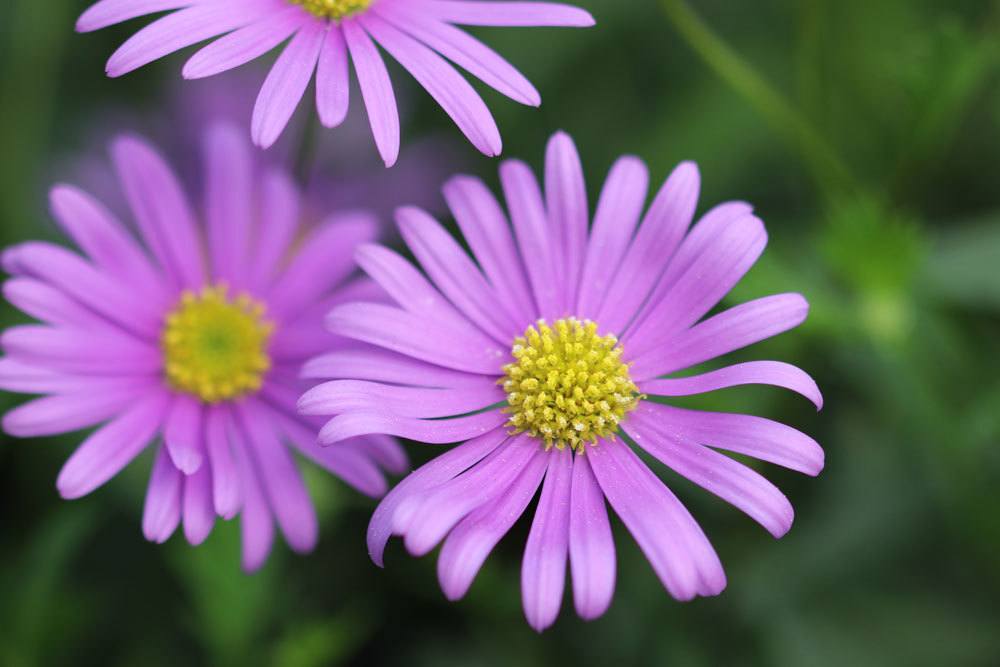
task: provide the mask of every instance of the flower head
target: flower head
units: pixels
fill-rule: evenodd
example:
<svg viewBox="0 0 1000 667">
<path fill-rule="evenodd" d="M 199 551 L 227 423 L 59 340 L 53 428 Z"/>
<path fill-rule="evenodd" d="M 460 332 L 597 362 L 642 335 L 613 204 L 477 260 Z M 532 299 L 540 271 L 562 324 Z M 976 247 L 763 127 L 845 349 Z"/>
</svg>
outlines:
<svg viewBox="0 0 1000 667">
<path fill-rule="evenodd" d="M 463 442 L 406 477 L 379 505 L 369 526 L 369 553 L 380 566 L 389 535 L 401 535 L 410 553 L 422 556 L 443 541 L 437 569 L 442 588 L 450 599 L 462 598 L 489 553 L 541 490 L 522 564 L 522 597 L 528 622 L 539 631 L 554 622 L 560 607 L 568 561 L 577 612 L 587 619 L 601 615 L 611 602 L 615 581 L 615 555 L 605 499 L 633 534 L 669 593 L 680 600 L 719 593 L 727 583 L 719 559 L 704 533 L 682 504 L 637 455 L 637 448 L 749 514 L 776 537 L 789 530 L 794 511 L 780 491 L 757 472 L 717 450 L 736 452 L 813 475 L 823 468 L 824 452 L 813 439 L 787 426 L 756 416 L 695 411 L 670 405 L 669 399 L 742 384 L 771 384 L 794 390 L 821 406 L 821 393 L 807 374 L 791 365 L 773 361 L 747 362 L 680 378 L 671 375 L 795 327 L 804 321 L 809 307 L 800 294 L 777 294 L 708 315 L 758 259 L 767 241 L 764 226 L 747 204 L 734 201 L 712 208 L 692 227 L 700 178 L 693 163 L 678 165 L 644 214 L 649 174 L 641 160 L 625 156 L 612 167 L 590 224 L 582 168 L 571 139 L 558 133 L 548 145 L 544 193 L 526 164 L 509 160 L 499 169 L 513 233 L 504 210 L 481 181 L 460 175 L 446 184 L 445 195 L 474 259 L 430 216 L 412 207 L 397 212 L 402 235 L 425 273 L 386 248 L 367 244 L 358 250 L 359 263 L 397 302 L 341 304 L 327 319 L 332 332 L 377 346 L 349 360 L 336 351 L 306 365 L 307 376 L 333 379 L 305 393 L 298 406 L 309 415 L 334 415 L 320 433 L 326 444 L 367 434 L 390 434 L 430 443 Z"/>
<path fill-rule="evenodd" d="M 184 67 L 183 77 L 191 79 L 214 75 L 252 61 L 283 43 L 288 42 L 261 88 L 253 113 L 251 133 L 256 144 L 266 148 L 278 140 L 316 72 L 316 105 L 320 120 L 328 128 L 343 123 L 349 104 L 349 60 L 353 63 L 376 143 L 387 167 L 395 163 L 399 151 L 400 129 L 395 98 L 379 45 L 416 78 L 480 151 L 493 157 L 501 152 L 502 143 L 495 121 L 480 96 L 451 63 L 519 103 L 538 107 L 541 97 L 529 81 L 497 53 L 455 26 L 591 26 L 592 17 L 581 9 L 557 3 L 468 0 L 182 0 L 138 5 L 131 0 L 99 0 L 81 15 L 76 28 L 83 33 L 163 10 L 174 10 L 136 33 L 111 56 L 106 69 L 110 76 L 120 76 L 175 51 L 208 40 L 215 40 L 194 54 Z"/>
<path fill-rule="evenodd" d="M 50 192 L 53 215 L 83 254 L 49 243 L 27 242 L 4 251 L 3 266 L 13 277 L 3 285 L 7 300 L 42 323 L 10 328 L 1 335 L 0 389 L 42 395 L 5 415 L 3 430 L 21 437 L 49 435 L 96 427 L 69 459 L 58 476 L 57 487 L 64 498 L 81 497 L 107 482 L 152 442 L 159 442 L 146 498 L 142 529 L 150 541 L 165 542 L 182 521 L 187 540 L 196 545 L 209 535 L 216 517 L 242 516 L 245 568 L 259 568 L 271 549 L 275 521 L 294 550 L 309 551 L 317 540 L 317 518 L 289 446 L 366 494 L 379 496 L 387 489 L 379 465 L 400 473 L 407 466 L 404 454 L 391 438 L 377 434 L 352 439 L 345 448 L 321 449 L 315 442 L 313 422 L 296 414 L 295 399 L 302 389 L 297 366 L 319 351 L 345 346 L 317 323 L 333 304 L 384 294 L 370 280 L 354 278 L 353 248 L 376 237 L 377 223 L 365 212 L 334 214 L 312 230 L 301 226 L 297 189 L 283 171 L 254 164 L 250 147 L 237 130 L 223 124 L 206 133 L 202 225 L 174 173 L 151 146 L 136 137 L 120 137 L 112 146 L 113 163 L 137 228 L 139 241 L 98 201 L 75 187 L 60 184 Z"/>
</svg>

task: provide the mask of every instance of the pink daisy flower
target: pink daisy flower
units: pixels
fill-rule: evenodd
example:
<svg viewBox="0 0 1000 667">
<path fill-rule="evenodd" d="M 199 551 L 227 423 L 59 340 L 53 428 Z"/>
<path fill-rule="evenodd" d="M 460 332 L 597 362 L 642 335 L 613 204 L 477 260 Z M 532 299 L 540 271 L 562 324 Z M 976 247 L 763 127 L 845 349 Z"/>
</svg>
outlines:
<svg viewBox="0 0 1000 667">
<path fill-rule="evenodd" d="M 273 144 L 284 129 L 316 72 L 316 107 L 322 124 L 337 127 L 346 117 L 349 103 L 349 60 L 353 62 L 375 141 L 387 167 L 395 163 L 399 152 L 400 130 L 395 97 L 379 45 L 403 66 L 426 89 L 478 149 L 490 157 L 500 154 L 503 145 L 494 118 L 479 95 L 451 62 L 513 100 L 537 107 L 541 98 L 530 82 L 501 56 L 456 26 L 591 26 L 595 22 L 585 10 L 557 3 L 468 0 L 100 0 L 82 14 L 76 28 L 84 33 L 152 13 L 175 10 L 136 33 L 112 55 L 106 67 L 109 76 L 120 76 L 183 48 L 208 40 L 215 40 L 188 59 L 182 74 L 189 79 L 211 76 L 254 60 L 289 40 L 263 84 L 254 109 L 251 130 L 254 143 L 266 148 Z"/>
<path fill-rule="evenodd" d="M 365 213 L 336 213 L 312 230 L 300 229 L 298 193 L 287 175 L 272 168 L 257 170 L 249 143 L 235 129 L 221 125 L 206 133 L 202 228 L 175 174 L 152 147 L 136 137 L 121 137 L 112 144 L 113 163 L 137 227 L 139 241 L 97 200 L 75 187 L 59 184 L 50 192 L 53 216 L 83 254 L 47 242 L 26 242 L 3 252 L 3 267 L 13 277 L 2 286 L 7 301 L 42 323 L 9 328 L 1 335 L 0 389 L 43 396 L 10 411 L 3 419 L 4 431 L 19 437 L 47 436 L 97 426 L 65 463 L 57 479 L 58 492 L 67 500 L 84 496 L 107 482 L 154 441 L 158 443 L 141 524 L 147 540 L 165 542 L 182 521 L 185 537 L 195 546 L 207 538 L 217 517 L 241 516 L 244 568 L 260 568 L 272 547 L 275 522 L 294 551 L 309 552 L 317 541 L 317 520 L 292 449 L 370 496 L 380 496 L 388 488 L 379 466 L 401 473 L 407 466 L 404 453 L 390 437 L 378 434 L 352 438 L 345 448 L 320 448 L 315 442 L 315 425 L 295 412 L 295 400 L 303 389 L 297 371 L 304 358 L 326 349 L 357 349 L 357 344 L 330 335 L 320 325 L 322 314 L 335 304 L 385 294 L 367 279 L 348 280 L 354 272 L 353 248 L 376 237 L 377 222 Z"/>
<path fill-rule="evenodd" d="M 790 529 L 794 511 L 785 496 L 759 473 L 717 450 L 735 452 L 816 476 L 823 467 L 824 452 L 813 439 L 785 425 L 756 416 L 695 411 L 670 405 L 666 399 L 746 384 L 770 384 L 797 391 L 821 408 L 821 392 L 805 372 L 777 361 L 754 361 L 686 377 L 666 377 L 798 326 L 807 316 L 808 304 L 798 293 L 769 296 L 708 316 L 761 255 L 768 237 L 747 203 L 728 202 L 711 209 L 690 229 L 699 190 L 699 173 L 692 162 L 678 165 L 643 216 L 649 178 L 644 163 L 624 156 L 612 167 L 590 226 L 584 179 L 577 151 L 568 135 L 556 134 L 547 150 L 544 193 L 526 164 L 508 160 L 499 170 L 513 231 L 502 208 L 482 181 L 459 175 L 444 186 L 445 195 L 474 259 L 430 216 L 413 207 L 396 214 L 403 237 L 426 274 L 383 246 L 365 245 L 356 254 L 363 269 L 395 299 L 396 305 L 356 303 L 337 306 L 327 320 L 332 332 L 380 347 L 351 355 L 335 351 L 306 364 L 308 377 L 334 379 L 307 392 L 298 404 L 305 415 L 335 415 L 320 432 L 325 445 L 372 434 L 389 434 L 430 443 L 464 442 L 412 473 L 384 498 L 371 520 L 367 541 L 372 558 L 379 566 L 390 534 L 401 535 L 410 553 L 423 556 L 443 541 L 437 567 L 441 585 L 448 599 L 462 598 L 489 553 L 541 490 L 523 559 L 521 596 L 529 624 L 539 631 L 554 623 L 561 604 L 568 560 L 577 613 L 588 620 L 601 615 L 610 604 L 615 583 L 615 551 L 605 501 L 620 515 L 669 593 L 679 600 L 720 593 L 727 582 L 715 550 L 685 507 L 637 455 L 637 448 L 749 514 L 777 538 Z"/>
</svg>

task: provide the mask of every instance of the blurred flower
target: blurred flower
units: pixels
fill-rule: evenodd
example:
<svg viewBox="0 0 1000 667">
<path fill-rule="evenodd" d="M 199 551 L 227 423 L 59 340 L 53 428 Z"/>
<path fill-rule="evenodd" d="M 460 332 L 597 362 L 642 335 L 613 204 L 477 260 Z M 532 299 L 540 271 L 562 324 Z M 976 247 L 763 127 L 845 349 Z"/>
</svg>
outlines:
<svg viewBox="0 0 1000 667">
<path fill-rule="evenodd" d="M 387 222 L 395 208 L 406 203 L 437 212 L 444 212 L 439 186 L 462 162 L 453 141 L 434 134 L 417 139 L 401 157 L 395 168 L 386 172 L 373 146 L 363 137 L 364 111 L 356 106 L 348 115 L 342 137 L 325 134 L 310 139 L 304 118 L 293 119 L 291 126 L 271 150 L 255 157 L 261 164 L 283 166 L 302 159 L 302 149 L 308 148 L 309 159 L 300 171 L 302 219 L 316 221 L 331 210 L 363 207 Z M 70 180 L 92 193 L 114 212 L 126 216 L 128 209 L 113 169 L 99 156 L 102 148 L 125 128 L 150 137 L 162 147 L 190 193 L 199 193 L 202 185 L 197 177 L 203 128 L 223 122 L 249 132 L 249 109 L 259 85 L 256 70 L 243 68 L 211 79 L 169 85 L 163 103 L 141 113 L 129 108 L 102 108 L 100 115 L 88 124 L 86 149 L 74 151 L 58 163 L 53 175 L 59 180 Z M 408 115 L 401 107 L 403 120 Z M 302 144 L 313 139 L 308 147 Z"/>
<path fill-rule="evenodd" d="M 471 2 L 467 0 L 433 0 L 417 4 L 410 0 L 175 0 L 137 4 L 129 0 L 100 0 L 81 15 L 76 28 L 84 33 L 158 11 L 176 10 L 135 34 L 112 55 L 106 67 L 110 77 L 123 75 L 170 53 L 205 40 L 215 39 L 186 62 L 183 74 L 188 79 L 208 77 L 252 61 L 290 39 L 264 83 L 255 103 L 251 132 L 255 144 L 269 148 L 282 133 L 316 71 L 316 105 L 321 123 L 330 128 L 342 123 L 349 107 L 348 58 L 353 61 L 376 143 L 387 166 L 393 165 L 398 157 L 400 134 L 396 101 L 386 68 L 376 44 L 388 51 L 430 93 L 480 151 L 493 157 L 501 152 L 501 138 L 491 113 L 471 85 L 446 61 L 445 57 L 498 91 L 523 104 L 539 106 L 541 97 L 529 81 L 499 55 L 455 25 L 517 26 L 591 26 L 595 22 L 587 12 L 571 6 L 541 2 Z"/>
<path fill-rule="evenodd" d="M 275 520 L 294 551 L 311 551 L 317 540 L 317 519 L 297 466 L 285 443 L 364 493 L 378 497 L 387 489 L 379 465 L 398 473 L 407 467 L 404 453 L 389 436 L 356 437 L 344 448 L 322 449 L 315 443 L 314 424 L 295 413 L 295 401 L 302 388 L 297 369 L 303 359 L 329 347 L 357 349 L 357 345 L 329 335 L 320 325 L 322 314 L 337 303 L 383 294 L 369 279 L 349 279 L 354 270 L 353 247 L 376 237 L 377 223 L 367 212 L 335 213 L 310 231 L 300 225 L 299 195 L 287 174 L 273 168 L 259 168 L 239 130 L 217 125 L 205 135 L 204 229 L 171 168 L 149 144 L 133 136 L 119 137 L 112 145 L 113 164 L 137 226 L 141 244 L 96 199 L 74 187 L 60 184 L 51 191 L 52 214 L 87 257 L 50 243 L 27 242 L 4 251 L 3 266 L 14 278 L 3 285 L 7 301 L 44 323 L 9 328 L 0 338 L 6 357 L 0 360 L 0 387 L 9 391 L 45 395 L 9 412 L 2 421 L 6 432 L 22 437 L 52 435 L 98 426 L 63 466 L 56 485 L 63 498 L 81 498 L 112 478 L 153 441 L 161 436 L 145 501 L 143 532 L 150 541 L 164 542 L 182 521 L 187 539 L 196 546 L 209 535 L 216 517 L 242 516 L 244 568 L 260 568 L 272 547 Z"/>
<path fill-rule="evenodd" d="M 327 320 L 334 333 L 381 347 L 351 354 L 335 351 L 306 364 L 307 377 L 334 379 L 307 392 L 298 404 L 309 415 L 335 415 L 321 431 L 320 442 L 333 443 L 377 432 L 433 443 L 466 441 L 413 473 L 387 495 L 373 515 L 368 536 L 370 555 L 380 566 L 389 534 L 401 534 L 410 553 L 423 556 L 444 539 L 437 567 L 441 585 L 449 599 L 462 598 L 488 554 L 542 489 L 522 564 L 522 597 L 528 622 L 539 631 L 555 621 L 561 603 L 568 555 L 577 613 L 588 619 L 601 615 L 611 602 L 615 580 L 615 551 L 604 501 L 606 497 L 633 535 L 669 592 L 680 600 L 720 593 L 726 580 L 716 553 L 691 515 L 636 454 L 634 444 L 674 470 L 746 512 L 777 537 L 792 525 L 793 508 L 779 490 L 755 471 L 708 446 L 733 451 L 815 476 L 823 468 L 824 452 L 813 439 L 787 426 L 755 416 L 694 411 L 666 405 L 661 397 L 685 396 L 743 384 L 770 384 L 796 391 L 822 407 L 818 386 L 802 370 L 773 360 L 744 363 L 689 377 L 663 378 L 798 326 L 807 317 L 808 303 L 798 294 L 771 295 L 704 318 L 755 263 L 766 245 L 766 230 L 747 204 L 732 201 L 713 208 L 689 231 L 701 182 L 695 164 L 682 163 L 664 184 L 639 227 L 649 182 L 644 163 L 625 156 L 612 167 L 588 233 L 588 208 L 581 163 L 570 137 L 558 133 L 548 145 L 544 194 L 526 164 L 509 160 L 499 172 L 514 230 L 511 236 L 503 209 L 481 181 L 460 175 L 445 185 L 445 197 L 482 271 L 436 221 L 417 208 L 403 208 L 397 214 L 402 235 L 429 278 L 384 246 L 364 245 L 357 252 L 361 266 L 399 305 L 360 303 L 340 305 Z"/>
</svg>

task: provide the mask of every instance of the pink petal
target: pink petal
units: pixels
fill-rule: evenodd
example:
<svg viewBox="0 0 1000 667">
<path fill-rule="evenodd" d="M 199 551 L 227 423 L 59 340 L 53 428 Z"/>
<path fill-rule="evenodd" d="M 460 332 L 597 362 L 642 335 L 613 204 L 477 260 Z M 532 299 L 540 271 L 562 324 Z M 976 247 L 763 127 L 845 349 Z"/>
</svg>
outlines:
<svg viewBox="0 0 1000 667">
<path fill-rule="evenodd" d="M 398 159 L 400 139 L 399 117 L 395 98 L 387 70 L 377 48 L 360 24 L 353 20 L 347 20 L 342 23 L 342 29 L 358 78 L 376 145 L 387 167 L 391 167 Z"/>
</svg>

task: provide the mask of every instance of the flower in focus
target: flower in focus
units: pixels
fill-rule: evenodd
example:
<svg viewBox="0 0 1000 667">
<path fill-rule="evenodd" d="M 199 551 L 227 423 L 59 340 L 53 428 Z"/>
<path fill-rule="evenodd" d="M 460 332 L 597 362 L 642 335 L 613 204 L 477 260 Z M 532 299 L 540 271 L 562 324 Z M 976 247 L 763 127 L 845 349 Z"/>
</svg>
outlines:
<svg viewBox="0 0 1000 667">
<path fill-rule="evenodd" d="M 333 333 L 377 346 L 349 357 L 337 350 L 306 364 L 308 377 L 333 379 L 308 391 L 298 404 L 305 415 L 334 415 L 320 433 L 326 445 L 370 434 L 389 434 L 429 443 L 463 442 L 412 473 L 384 498 L 369 523 L 368 551 L 379 566 L 390 534 L 401 535 L 410 553 L 423 556 L 441 542 L 438 577 L 448 599 L 462 598 L 489 553 L 541 490 L 522 562 L 522 599 L 528 622 L 539 631 L 555 622 L 561 603 L 568 559 L 577 613 L 587 620 L 601 615 L 610 604 L 615 583 L 615 552 L 605 498 L 629 529 L 669 593 L 679 600 L 720 593 L 727 581 L 715 551 L 687 509 L 638 456 L 638 449 L 747 513 L 777 538 L 789 530 L 794 514 L 787 498 L 759 473 L 717 450 L 735 452 L 815 476 L 823 468 L 824 452 L 813 439 L 785 425 L 756 416 L 696 411 L 670 405 L 669 399 L 743 384 L 770 384 L 796 391 L 822 407 L 817 385 L 797 367 L 774 361 L 753 361 L 685 377 L 667 377 L 790 329 L 804 322 L 809 306 L 800 294 L 776 294 L 708 315 L 759 258 L 766 244 L 765 228 L 746 203 L 730 202 L 711 209 L 690 229 L 699 190 L 699 173 L 692 163 L 678 165 L 643 216 L 648 184 L 646 165 L 632 156 L 619 159 L 608 176 L 591 226 L 581 162 L 570 138 L 558 133 L 547 148 L 544 192 L 524 162 L 506 161 L 499 170 L 513 232 L 504 211 L 482 181 L 459 175 L 445 186 L 445 196 L 475 260 L 430 216 L 415 208 L 401 208 L 397 216 L 402 235 L 425 273 L 384 247 L 364 244 L 357 252 L 361 266 L 397 303 L 355 303 L 338 306 L 327 319 Z"/>
<path fill-rule="evenodd" d="M 183 76 L 189 79 L 206 77 L 237 67 L 259 57 L 289 40 L 261 88 L 254 108 L 251 131 L 254 142 L 265 149 L 278 140 L 316 72 L 316 107 L 322 124 L 334 128 L 344 120 L 349 106 L 349 61 L 353 62 L 377 147 L 388 167 L 395 163 L 399 153 L 400 128 L 395 97 L 379 45 L 416 78 L 481 152 L 495 157 L 503 147 L 495 121 L 479 95 L 451 62 L 511 99 L 532 106 L 540 105 L 540 96 L 530 82 L 498 54 L 456 26 L 592 26 L 594 21 L 586 11 L 558 3 L 467 0 L 167 0 L 143 4 L 128 0 L 99 0 L 78 19 L 77 30 L 87 32 L 156 12 L 174 10 L 136 33 L 111 56 L 106 69 L 110 76 L 120 76 L 182 48 L 213 39 L 184 65 Z"/>
<path fill-rule="evenodd" d="M 303 389 L 297 370 L 303 359 L 326 349 L 358 346 L 328 334 L 319 324 L 322 314 L 338 303 L 385 294 L 369 280 L 354 278 L 353 248 L 376 237 L 377 222 L 364 212 L 334 214 L 310 231 L 300 227 L 298 192 L 288 176 L 278 169 L 257 169 L 249 144 L 237 130 L 223 124 L 206 133 L 202 227 L 174 172 L 151 146 L 136 137 L 122 136 L 111 145 L 114 166 L 137 228 L 139 241 L 98 200 L 70 185 L 55 186 L 50 197 L 54 217 L 83 254 L 46 242 L 26 242 L 3 252 L 3 267 L 13 277 L 2 286 L 8 302 L 42 323 L 9 328 L 1 335 L 0 389 L 43 396 L 10 411 L 3 419 L 4 431 L 20 437 L 44 436 L 97 427 L 72 454 L 57 478 L 58 491 L 66 499 L 82 497 L 109 481 L 153 441 L 158 443 L 145 501 L 142 529 L 149 541 L 165 542 L 182 522 L 186 538 L 196 546 L 209 535 L 216 517 L 242 516 L 243 566 L 250 571 L 262 565 L 271 549 L 275 522 L 294 551 L 310 551 L 317 541 L 317 518 L 290 447 L 367 495 L 380 496 L 387 488 L 380 466 L 397 473 L 407 469 L 406 456 L 390 436 L 372 435 L 351 439 L 345 448 L 324 449 L 315 444 L 314 424 L 296 413 L 294 402 Z"/>
</svg>

